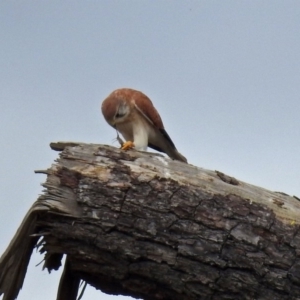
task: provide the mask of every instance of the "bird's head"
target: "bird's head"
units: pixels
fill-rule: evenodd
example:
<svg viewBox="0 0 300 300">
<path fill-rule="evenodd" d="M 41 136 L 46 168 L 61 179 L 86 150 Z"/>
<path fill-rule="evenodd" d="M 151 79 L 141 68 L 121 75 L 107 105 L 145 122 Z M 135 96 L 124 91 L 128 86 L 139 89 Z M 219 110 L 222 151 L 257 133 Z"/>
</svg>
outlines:
<svg viewBox="0 0 300 300">
<path fill-rule="evenodd" d="M 127 96 L 117 91 L 119 90 L 117 90 L 112 93 L 103 101 L 101 109 L 103 115 L 105 119 L 111 126 L 115 127 L 116 124 L 124 122 L 124 121 L 130 113 L 130 109 L 129 105 L 124 96 Z"/>
</svg>

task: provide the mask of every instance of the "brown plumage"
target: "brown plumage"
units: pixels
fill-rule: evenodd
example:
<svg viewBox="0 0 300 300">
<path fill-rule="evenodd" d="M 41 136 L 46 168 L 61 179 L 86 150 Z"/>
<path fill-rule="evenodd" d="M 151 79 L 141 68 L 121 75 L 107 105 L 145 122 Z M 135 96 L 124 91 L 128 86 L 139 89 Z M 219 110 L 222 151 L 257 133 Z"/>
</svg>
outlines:
<svg viewBox="0 0 300 300">
<path fill-rule="evenodd" d="M 172 158 L 183 162 L 187 162 L 186 158 L 179 153 L 170 137 L 164 128 L 163 123 L 159 114 L 153 105 L 151 100 L 147 96 L 141 92 L 136 90 L 126 88 L 122 88 L 114 91 L 103 101 L 101 109 L 104 117 L 109 124 L 122 134 L 126 141 L 134 145 L 135 148 L 139 150 L 146 150 L 147 146 L 161 152 L 164 152 Z M 122 148 L 126 149 L 132 147 L 127 145 Z"/>
</svg>

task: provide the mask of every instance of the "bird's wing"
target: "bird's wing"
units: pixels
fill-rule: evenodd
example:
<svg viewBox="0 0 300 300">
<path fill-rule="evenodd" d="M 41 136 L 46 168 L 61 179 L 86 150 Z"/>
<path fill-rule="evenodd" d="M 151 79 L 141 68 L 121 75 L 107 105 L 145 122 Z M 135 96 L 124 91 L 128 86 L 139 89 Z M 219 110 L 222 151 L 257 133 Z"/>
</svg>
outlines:
<svg viewBox="0 0 300 300">
<path fill-rule="evenodd" d="M 172 158 L 180 161 L 187 162 L 186 158 L 179 153 L 170 137 L 164 128 L 161 118 L 159 114 L 148 97 L 144 96 L 135 99 L 134 107 L 144 118 L 150 125 L 155 133 L 153 138 L 150 134 L 148 142 L 148 147 L 158 151 L 163 152 L 167 154 Z"/>
<path fill-rule="evenodd" d="M 142 98 L 140 95 L 139 97 L 135 99 L 135 103 L 134 105 L 138 112 L 153 126 L 155 131 L 159 134 L 160 134 L 170 143 L 172 147 L 176 148 L 173 142 L 168 134 L 164 128 L 164 127 L 163 123 L 159 114 L 153 105 L 151 101 L 147 96 L 143 95 Z M 158 151 L 163 152 L 165 151 L 159 149 L 159 147 L 150 143 L 149 144 L 148 146 Z"/>
<path fill-rule="evenodd" d="M 139 96 L 134 98 L 134 103 L 135 107 L 148 121 L 149 122 L 157 128 L 164 128 L 163 123 L 159 114 L 153 105 L 151 101 L 147 96 L 143 94 L 139 94 Z"/>
</svg>

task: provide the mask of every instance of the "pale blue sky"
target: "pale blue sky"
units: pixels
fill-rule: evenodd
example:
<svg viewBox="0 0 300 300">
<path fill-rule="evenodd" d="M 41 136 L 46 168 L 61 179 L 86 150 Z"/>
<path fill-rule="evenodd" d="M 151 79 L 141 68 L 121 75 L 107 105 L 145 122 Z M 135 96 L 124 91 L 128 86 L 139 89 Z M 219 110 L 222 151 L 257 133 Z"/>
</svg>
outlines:
<svg viewBox="0 0 300 300">
<path fill-rule="evenodd" d="M 57 1 L 0 1 L 0 114 L 1 126 L 0 130 L 1 146 L 0 255 L 4 251 L 28 209 L 41 192 L 40 183 L 44 182 L 46 176 L 33 174 L 34 169 L 46 169 L 58 155 L 47 146 L 51 141 L 64 140 L 111 144 L 116 132 L 105 123 L 100 111 L 101 101 L 113 90 L 120 87 L 131 87 L 142 91 L 149 96 L 160 113 L 169 134 L 179 150 L 191 163 L 203 168 L 222 171 L 241 180 L 270 189 L 300 196 L 300 2 L 287 0 L 185 1 Z M 35 254 L 30 264 L 24 287 L 18 300 L 55 299 L 60 274 L 56 272 L 48 273 L 35 266 L 43 257 Z M 112 299 L 89 286 L 83 299 Z"/>
</svg>

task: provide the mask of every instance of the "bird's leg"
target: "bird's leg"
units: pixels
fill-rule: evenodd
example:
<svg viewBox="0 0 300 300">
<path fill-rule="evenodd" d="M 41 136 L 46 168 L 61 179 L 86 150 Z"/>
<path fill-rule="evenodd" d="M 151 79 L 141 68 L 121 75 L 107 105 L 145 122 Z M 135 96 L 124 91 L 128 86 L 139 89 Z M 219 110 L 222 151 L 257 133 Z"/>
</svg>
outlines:
<svg viewBox="0 0 300 300">
<path fill-rule="evenodd" d="M 131 141 L 127 141 L 124 143 L 123 144 L 121 148 L 123 150 L 129 150 L 133 148 L 134 148 L 134 143 Z"/>
<path fill-rule="evenodd" d="M 119 135 L 118 131 L 116 129 L 117 135 L 116 140 L 118 141 L 120 145 L 122 150 L 128 150 L 134 148 L 134 143 L 130 141 L 126 141 L 125 143 Z"/>
<path fill-rule="evenodd" d="M 117 135 L 116 139 L 119 143 L 121 147 L 119 147 L 123 150 L 127 150 L 131 149 L 135 147 L 133 142 L 129 141 L 124 142 L 120 136 L 119 137 L 119 133 L 115 126 L 114 127 L 116 130 Z"/>
</svg>

